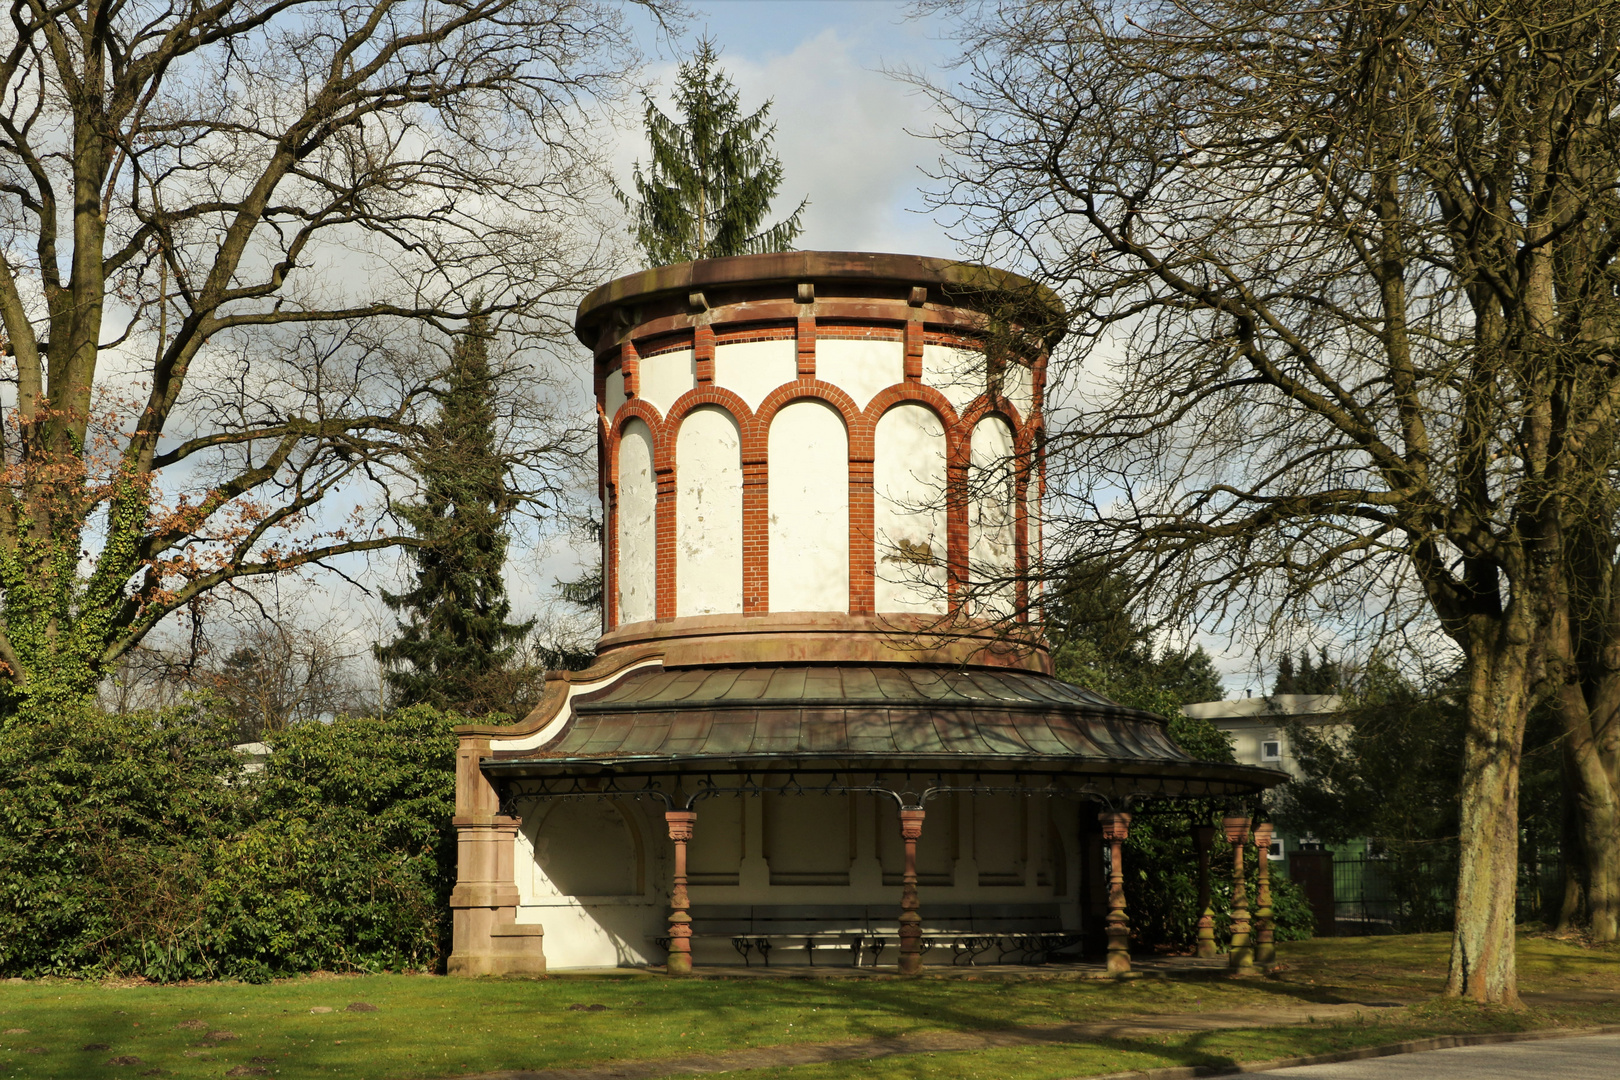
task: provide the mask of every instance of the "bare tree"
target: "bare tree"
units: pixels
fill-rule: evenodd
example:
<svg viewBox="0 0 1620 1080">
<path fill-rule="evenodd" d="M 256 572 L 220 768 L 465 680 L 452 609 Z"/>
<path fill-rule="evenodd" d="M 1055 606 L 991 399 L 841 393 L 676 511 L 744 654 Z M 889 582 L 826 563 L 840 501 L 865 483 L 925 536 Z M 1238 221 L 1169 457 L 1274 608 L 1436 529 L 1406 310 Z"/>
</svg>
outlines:
<svg viewBox="0 0 1620 1080">
<path fill-rule="evenodd" d="M 1269 631 L 1301 618 L 1374 639 L 1396 630 L 1442 636 L 1467 659 L 1467 729 L 1455 932 L 1448 992 L 1481 1000 L 1516 1002 L 1514 931 L 1519 760 L 1528 709 L 1551 695 L 1566 711 L 1592 837 L 1608 836 L 1604 867 L 1592 864 L 1592 908 L 1602 936 L 1614 933 L 1620 593 L 1614 587 L 1617 360 L 1620 134 L 1615 102 L 1620 8 L 1610 2 L 1254 4 L 1224 0 L 1075 1 L 1016 4 L 945 3 L 963 22 L 963 82 L 938 92 L 948 157 L 936 195 L 984 259 L 1019 264 L 1062 289 L 1073 316 L 1069 384 L 1082 408 L 1065 424 L 1049 416 L 1049 540 L 1064 553 L 1126 571 L 1168 615 Z"/>
<path fill-rule="evenodd" d="M 597 279 L 595 232 L 574 227 L 596 188 L 589 114 L 622 87 L 633 66 L 620 6 L 604 0 L 159 0 L 155 3 L 14 0 L 0 47 L 0 317 L 11 397 L 4 419 L 0 513 L 1 705 L 89 694 L 102 674 L 167 615 L 225 583 L 407 543 L 384 519 L 331 512 L 329 502 L 386 505 L 391 475 L 432 396 L 434 341 L 479 308 L 500 328 L 534 334 L 561 329 L 578 288 Z"/>
<path fill-rule="evenodd" d="M 213 650 L 206 665 L 193 676 L 193 683 L 214 693 L 237 724 L 242 741 L 254 741 L 295 724 L 372 710 L 376 701 L 360 678 L 360 661 L 369 651 L 368 644 L 330 620 L 255 607 L 237 617 L 226 638 L 226 648 Z"/>
</svg>

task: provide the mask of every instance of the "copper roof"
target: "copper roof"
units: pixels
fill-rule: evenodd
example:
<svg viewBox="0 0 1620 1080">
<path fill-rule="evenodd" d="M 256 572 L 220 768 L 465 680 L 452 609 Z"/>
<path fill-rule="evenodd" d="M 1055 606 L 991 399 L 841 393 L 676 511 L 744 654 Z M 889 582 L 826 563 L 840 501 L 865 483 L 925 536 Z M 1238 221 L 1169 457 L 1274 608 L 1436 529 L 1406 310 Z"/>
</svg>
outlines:
<svg viewBox="0 0 1620 1080">
<path fill-rule="evenodd" d="M 685 769 L 708 771 L 937 771 L 1154 776 L 1213 782 L 1222 791 L 1254 791 L 1286 779 L 1272 770 L 1195 761 L 1170 739 L 1163 719 L 1045 675 L 1002 669 L 954 669 L 915 665 L 801 665 L 752 667 L 642 668 L 573 703 L 573 714 L 560 735 L 538 750 L 495 752 L 484 767 L 495 774 L 551 775 L 599 772 L 647 774 Z"/>
</svg>

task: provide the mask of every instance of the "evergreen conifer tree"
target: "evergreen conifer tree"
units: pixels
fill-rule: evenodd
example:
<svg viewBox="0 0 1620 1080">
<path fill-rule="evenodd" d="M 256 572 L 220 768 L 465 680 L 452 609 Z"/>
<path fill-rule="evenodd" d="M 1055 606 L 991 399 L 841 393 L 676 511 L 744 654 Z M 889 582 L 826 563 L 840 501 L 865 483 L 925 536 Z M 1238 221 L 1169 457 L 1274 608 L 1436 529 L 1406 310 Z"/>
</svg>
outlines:
<svg viewBox="0 0 1620 1080">
<path fill-rule="evenodd" d="M 649 98 L 645 105 L 645 122 L 652 155 L 645 173 L 638 163 L 633 174 L 637 198 L 633 235 L 652 265 L 789 249 L 802 230 L 801 218 L 809 200 L 805 200 L 783 221 L 762 229 L 783 178 L 781 163 L 770 151 L 776 127 L 766 125 L 770 101 L 748 116 L 740 116 L 738 92 L 718 65 L 719 53 L 711 39 L 703 39 L 691 60 L 680 65 L 675 100 L 679 120 L 665 115 Z M 629 209 L 632 201 L 621 192 L 619 197 Z"/>
<path fill-rule="evenodd" d="M 508 707 L 503 698 L 511 683 L 504 671 L 534 622 L 512 623 L 502 575 L 508 540 L 504 524 L 512 503 L 507 484 L 508 463 L 496 446 L 493 374 L 487 353 L 491 335 L 486 320 L 476 319 L 455 344 L 439 416 L 427 433 L 417 465 L 423 488 L 420 500 L 400 510 L 421 544 L 410 551 L 416 567 L 414 585 L 403 594 L 382 593 L 390 609 L 407 614 L 394 641 L 376 649 L 396 705 L 428 704 L 476 715 Z"/>
</svg>

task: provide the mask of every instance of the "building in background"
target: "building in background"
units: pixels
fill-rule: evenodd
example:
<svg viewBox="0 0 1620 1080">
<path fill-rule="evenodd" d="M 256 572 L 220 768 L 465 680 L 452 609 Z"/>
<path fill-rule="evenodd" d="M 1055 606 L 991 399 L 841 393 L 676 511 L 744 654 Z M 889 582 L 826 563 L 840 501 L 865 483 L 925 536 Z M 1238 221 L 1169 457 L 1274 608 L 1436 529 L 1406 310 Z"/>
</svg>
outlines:
<svg viewBox="0 0 1620 1080">
<path fill-rule="evenodd" d="M 1294 780 L 1303 776 L 1291 746 L 1287 729 L 1290 723 L 1302 723 L 1314 728 L 1330 728 L 1338 723 L 1337 715 L 1342 703 L 1341 695 L 1295 695 L 1282 694 L 1188 704 L 1182 710 L 1187 717 L 1206 719 L 1231 737 L 1235 757 L 1239 763 L 1284 771 Z M 1320 847 L 1314 839 L 1277 831 L 1272 840 L 1272 859 L 1285 863 L 1302 846 Z"/>
</svg>

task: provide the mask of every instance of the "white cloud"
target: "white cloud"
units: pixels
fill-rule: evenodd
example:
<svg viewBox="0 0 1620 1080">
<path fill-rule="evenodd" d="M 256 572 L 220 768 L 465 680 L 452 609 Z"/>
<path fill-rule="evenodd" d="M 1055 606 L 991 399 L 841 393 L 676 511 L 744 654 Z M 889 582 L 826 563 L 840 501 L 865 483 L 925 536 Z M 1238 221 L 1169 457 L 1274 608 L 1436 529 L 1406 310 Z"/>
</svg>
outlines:
<svg viewBox="0 0 1620 1080">
<path fill-rule="evenodd" d="M 740 91 L 742 109 L 751 111 L 770 98 L 776 128 L 775 149 L 784 166 L 784 181 L 773 209 L 777 218 L 806 196 L 811 200 L 799 246 L 807 249 L 881 251 L 944 256 L 957 253 L 941 228 L 922 210 L 923 167 L 938 157 L 933 143 L 911 134 L 933 126 L 928 104 L 910 88 L 867 63 L 865 45 L 839 27 L 828 27 L 777 55 L 749 56 L 723 46 L 721 65 Z M 639 123 L 621 132 L 612 158 L 615 178 L 628 187 L 632 162 L 647 160 L 648 152 Z M 668 61 L 645 72 L 657 85 L 655 98 L 666 111 L 677 65 Z"/>
</svg>

